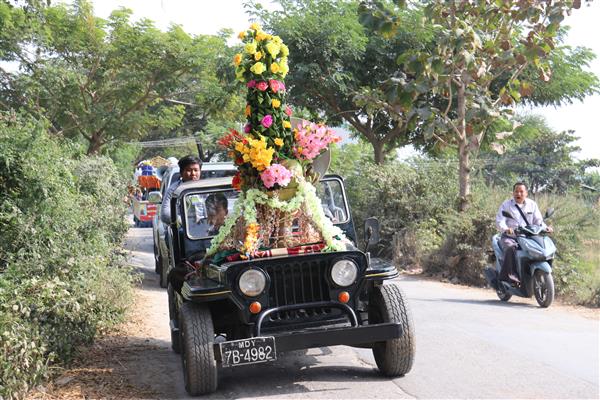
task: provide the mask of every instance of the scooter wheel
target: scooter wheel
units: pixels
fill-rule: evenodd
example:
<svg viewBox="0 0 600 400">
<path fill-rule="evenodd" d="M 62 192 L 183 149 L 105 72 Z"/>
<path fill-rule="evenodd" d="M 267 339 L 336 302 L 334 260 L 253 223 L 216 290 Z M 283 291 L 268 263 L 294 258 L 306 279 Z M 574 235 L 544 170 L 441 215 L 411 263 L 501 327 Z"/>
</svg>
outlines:
<svg viewBox="0 0 600 400">
<path fill-rule="evenodd" d="M 496 291 L 497 295 L 501 301 L 506 302 L 508 302 L 512 296 L 512 294 L 511 294 L 506 291 L 501 287 L 502 283 L 500 282 L 497 283 L 500 285 L 498 289 Z"/>
<path fill-rule="evenodd" d="M 548 308 L 553 301 L 554 295 L 554 286 L 553 279 L 552 275 L 544 271 L 536 270 L 534 276 L 534 293 L 536 300 L 541 308 Z"/>
</svg>

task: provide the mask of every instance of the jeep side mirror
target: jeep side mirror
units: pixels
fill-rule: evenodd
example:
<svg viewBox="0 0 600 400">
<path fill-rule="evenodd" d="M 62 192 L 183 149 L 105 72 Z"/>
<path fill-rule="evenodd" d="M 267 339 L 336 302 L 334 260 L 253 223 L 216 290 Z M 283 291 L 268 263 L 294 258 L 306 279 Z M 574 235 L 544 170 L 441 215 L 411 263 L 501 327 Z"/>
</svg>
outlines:
<svg viewBox="0 0 600 400">
<path fill-rule="evenodd" d="M 544 219 L 548 219 L 551 218 L 554 213 L 554 208 L 550 207 L 546 210 L 546 211 L 544 215 Z"/>
<path fill-rule="evenodd" d="M 371 217 L 365 220 L 364 230 L 365 252 L 372 246 L 380 242 L 379 222 L 377 218 Z"/>
<path fill-rule="evenodd" d="M 502 213 L 503 216 L 507 218 L 513 219 L 513 220 L 515 219 L 511 213 L 505 210 L 503 210 Z"/>
<path fill-rule="evenodd" d="M 162 202 L 162 195 L 160 191 L 151 191 L 148 195 L 148 201 L 151 203 L 158 204 Z"/>
</svg>

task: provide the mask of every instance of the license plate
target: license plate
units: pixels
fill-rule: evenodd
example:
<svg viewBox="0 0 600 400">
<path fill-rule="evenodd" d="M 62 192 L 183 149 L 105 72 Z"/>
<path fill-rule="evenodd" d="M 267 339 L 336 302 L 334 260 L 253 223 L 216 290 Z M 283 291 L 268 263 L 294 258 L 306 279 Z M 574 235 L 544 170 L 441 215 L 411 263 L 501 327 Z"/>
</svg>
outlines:
<svg viewBox="0 0 600 400">
<path fill-rule="evenodd" d="M 231 341 L 219 343 L 222 366 L 226 367 L 266 362 L 276 360 L 275 340 L 273 336 L 267 337 L 258 337 Z"/>
</svg>

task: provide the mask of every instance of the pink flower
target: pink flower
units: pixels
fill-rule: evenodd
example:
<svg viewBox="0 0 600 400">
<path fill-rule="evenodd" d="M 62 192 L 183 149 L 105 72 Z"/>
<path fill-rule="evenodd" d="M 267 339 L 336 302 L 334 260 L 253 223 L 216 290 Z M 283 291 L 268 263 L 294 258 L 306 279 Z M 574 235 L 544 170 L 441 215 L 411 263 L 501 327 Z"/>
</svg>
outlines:
<svg viewBox="0 0 600 400">
<path fill-rule="evenodd" d="M 285 114 L 291 117 L 292 115 L 292 111 L 291 107 L 287 106 L 286 106 L 285 110 Z"/>
<path fill-rule="evenodd" d="M 273 121 L 273 119 L 271 115 L 265 115 L 261 121 L 261 125 L 262 123 L 263 127 L 268 128 L 272 125 Z"/>
<path fill-rule="evenodd" d="M 288 186 L 292 176 L 292 172 L 280 164 L 273 164 L 263 171 L 260 175 L 262 181 L 266 188 L 272 188 L 276 184 L 282 187 Z"/>
<path fill-rule="evenodd" d="M 281 81 L 279 82 L 280 86 L 280 90 L 285 91 L 286 91 L 286 87 L 283 81 Z"/>
<path fill-rule="evenodd" d="M 271 90 L 275 93 L 282 89 L 281 86 L 281 82 L 271 79 L 273 80 L 269 80 L 269 84 L 271 88 Z"/>
<path fill-rule="evenodd" d="M 254 88 L 256 85 L 256 81 L 254 80 L 250 80 L 247 84 L 247 88 Z"/>
<path fill-rule="evenodd" d="M 261 81 L 256 84 L 256 88 L 261 91 L 263 91 L 267 90 L 268 86 L 268 83 L 265 81 Z"/>
<path fill-rule="evenodd" d="M 304 159 L 311 160 L 320 154 L 330 143 L 339 141 L 339 137 L 334 134 L 332 130 L 321 124 L 316 124 L 303 121 L 301 125 L 298 127 L 298 131 L 295 136 L 296 142 L 293 150 L 296 157 L 300 159 Z"/>
<path fill-rule="evenodd" d="M 252 128 L 250 124 L 246 124 L 244 128 L 244 132 L 246 133 L 250 133 L 252 129 Z"/>
</svg>

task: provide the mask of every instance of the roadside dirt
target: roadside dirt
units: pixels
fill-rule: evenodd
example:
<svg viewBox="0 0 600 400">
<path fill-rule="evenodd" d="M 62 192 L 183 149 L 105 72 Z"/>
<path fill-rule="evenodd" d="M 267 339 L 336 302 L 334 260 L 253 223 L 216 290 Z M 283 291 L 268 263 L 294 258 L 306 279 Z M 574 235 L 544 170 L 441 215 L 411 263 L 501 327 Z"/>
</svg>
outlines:
<svg viewBox="0 0 600 400">
<path fill-rule="evenodd" d="M 143 312 L 129 312 L 130 321 L 119 327 L 117 331 L 99 339 L 93 346 L 80 348 L 80 353 L 73 365 L 63 371 L 50 383 L 31 392 L 26 399 L 134 399 L 159 398 L 159 393 L 138 380 L 136 370 L 143 368 L 148 376 L 160 377 L 161 371 L 151 370 L 156 362 L 145 362 L 150 358 L 164 351 L 164 346 L 149 338 L 156 337 L 156 324 L 165 322 L 155 312 L 153 297 L 159 296 L 159 292 L 151 292 L 152 296 L 138 288 L 135 292 L 136 301 L 131 309 Z"/>
</svg>

